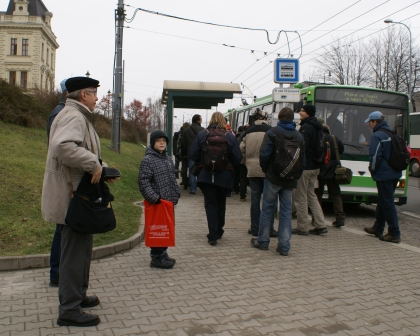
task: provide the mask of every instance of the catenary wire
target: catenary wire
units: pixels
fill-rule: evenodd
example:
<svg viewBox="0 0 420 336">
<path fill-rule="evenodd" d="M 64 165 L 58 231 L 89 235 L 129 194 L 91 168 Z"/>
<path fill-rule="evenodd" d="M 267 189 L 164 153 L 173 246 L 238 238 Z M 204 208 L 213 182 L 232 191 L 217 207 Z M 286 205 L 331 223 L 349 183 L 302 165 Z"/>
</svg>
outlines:
<svg viewBox="0 0 420 336">
<path fill-rule="evenodd" d="M 357 1 L 351 5 L 347 7 L 341 11 L 335 14 L 329 18 L 325 20 L 311 29 L 307 31 L 303 34 L 299 36 L 299 38 L 312 31 L 316 28 L 320 26 L 333 18 L 347 10 L 361 1 L 362 0 L 358 0 L 360 1 Z M 255 65 L 258 60 L 257 60 L 246 69 L 240 74 L 234 78 L 231 82 L 235 81 L 235 80 L 243 74 L 253 66 Z M 282 46 L 270 53 L 271 54 L 284 47 L 286 45 L 284 45 Z M 290 42 L 297 40 L 295 39 Z M 302 42 L 301 45 L 302 47 Z"/>
<path fill-rule="evenodd" d="M 261 28 L 253 28 L 237 26 L 233 26 L 227 25 L 208 22 L 191 19 L 185 18 L 180 17 L 149 10 L 141 8 L 136 8 L 133 15 L 130 19 L 125 19 L 126 23 L 131 23 L 134 19 L 138 11 L 142 11 L 146 13 L 153 14 L 174 19 L 182 20 L 184 21 L 202 24 L 221 27 L 237 29 L 255 31 L 262 31 L 266 32 L 268 42 L 271 44 L 275 44 L 279 41 L 282 31 L 286 34 L 289 32 L 297 32 L 293 31 L 279 30 L 277 35 L 276 42 L 271 42 L 270 39 L 268 30 Z M 135 7 L 127 4 L 126 6 L 130 7 L 135 8 Z"/>
</svg>

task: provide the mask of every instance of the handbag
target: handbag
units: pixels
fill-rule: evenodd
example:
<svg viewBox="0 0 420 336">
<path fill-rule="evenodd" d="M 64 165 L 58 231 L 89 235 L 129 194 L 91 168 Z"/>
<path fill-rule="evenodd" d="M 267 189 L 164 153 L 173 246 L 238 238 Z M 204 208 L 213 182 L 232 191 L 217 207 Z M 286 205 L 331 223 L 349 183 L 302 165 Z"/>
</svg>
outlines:
<svg viewBox="0 0 420 336">
<path fill-rule="evenodd" d="M 64 166 L 68 183 L 71 189 L 71 198 L 65 219 L 65 222 L 73 231 L 86 234 L 95 234 L 108 232 L 116 228 L 116 221 L 111 202 L 113 198 L 104 182 L 102 176 L 99 183 L 95 184 L 90 183 L 92 175 L 86 172 L 79 184 L 78 188 L 74 192 L 70 177 L 68 167 Z M 92 152 L 96 155 L 88 125 L 86 120 L 92 148 Z"/>
<path fill-rule="evenodd" d="M 157 204 L 152 204 L 144 200 L 145 218 L 145 231 L 144 236 L 146 247 L 164 247 L 175 246 L 175 232 L 174 209 L 173 203 L 169 201 L 161 199 L 161 202 Z"/>
<path fill-rule="evenodd" d="M 337 184 L 349 184 L 351 183 L 353 174 L 351 169 L 349 168 L 343 167 L 341 164 L 340 157 L 339 153 L 336 139 L 334 135 L 332 135 L 334 143 L 336 159 L 338 163 L 336 168 L 335 171 L 335 180 Z"/>
</svg>

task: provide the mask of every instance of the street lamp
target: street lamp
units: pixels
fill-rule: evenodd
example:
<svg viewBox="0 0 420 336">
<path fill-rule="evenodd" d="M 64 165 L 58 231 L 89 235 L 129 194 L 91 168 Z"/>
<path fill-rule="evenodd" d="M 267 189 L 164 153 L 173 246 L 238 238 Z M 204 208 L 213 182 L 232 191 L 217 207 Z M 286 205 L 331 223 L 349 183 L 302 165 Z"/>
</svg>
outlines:
<svg viewBox="0 0 420 336">
<path fill-rule="evenodd" d="M 389 24 L 391 23 L 396 24 L 400 24 L 404 26 L 408 29 L 410 36 L 410 41 L 409 62 L 409 76 L 408 91 L 410 99 L 411 102 L 412 84 L 412 40 L 411 31 L 409 27 L 405 24 L 401 22 L 395 22 L 391 19 L 387 19 L 383 21 L 385 22 L 383 23 Z"/>
<path fill-rule="evenodd" d="M 90 74 L 88 70 L 85 75 L 86 77 L 90 77 Z"/>
</svg>

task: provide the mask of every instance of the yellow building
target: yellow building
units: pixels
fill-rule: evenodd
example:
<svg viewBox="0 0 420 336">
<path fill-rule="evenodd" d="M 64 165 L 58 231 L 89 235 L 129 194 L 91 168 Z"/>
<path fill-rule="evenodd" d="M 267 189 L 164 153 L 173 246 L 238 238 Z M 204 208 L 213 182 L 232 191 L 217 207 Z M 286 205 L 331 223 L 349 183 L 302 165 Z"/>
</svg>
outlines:
<svg viewBox="0 0 420 336">
<path fill-rule="evenodd" d="M 0 78 L 4 78 L 8 82 L 26 89 L 38 88 L 49 90 L 53 90 L 55 86 L 55 73 L 56 51 L 59 47 L 54 34 L 51 28 L 51 19 L 53 15 L 46 7 L 41 0 L 10 0 L 8 7 L 6 12 L 0 12 Z"/>
</svg>

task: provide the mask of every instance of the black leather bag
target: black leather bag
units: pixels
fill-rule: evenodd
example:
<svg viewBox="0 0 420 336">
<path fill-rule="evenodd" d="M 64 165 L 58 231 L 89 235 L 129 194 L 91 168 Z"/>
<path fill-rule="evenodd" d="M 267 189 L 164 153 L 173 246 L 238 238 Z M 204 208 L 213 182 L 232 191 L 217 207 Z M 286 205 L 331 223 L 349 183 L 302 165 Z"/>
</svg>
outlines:
<svg viewBox="0 0 420 336">
<path fill-rule="evenodd" d="M 116 220 L 110 201 L 106 204 L 101 202 L 101 203 L 92 202 L 76 192 L 74 192 L 73 197 L 70 202 L 70 203 L 65 220 L 65 223 L 73 230 L 80 233 L 91 234 L 105 233 L 113 230 L 116 226 Z"/>
<path fill-rule="evenodd" d="M 335 136 L 332 136 L 333 138 L 335 149 L 336 158 L 338 163 L 337 167 L 335 170 L 335 180 L 337 184 L 341 185 L 350 184 L 352 180 L 352 174 L 353 176 L 352 169 L 341 166 L 340 156 L 339 153 L 337 143 Z"/>
<path fill-rule="evenodd" d="M 90 182 L 92 175 L 86 172 L 76 191 L 74 191 L 66 214 L 65 223 L 73 230 L 80 233 L 93 234 L 108 232 L 116 228 L 116 219 L 111 204 L 113 197 L 102 178 L 100 182 L 96 184 L 91 184 Z"/>
</svg>

